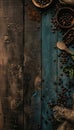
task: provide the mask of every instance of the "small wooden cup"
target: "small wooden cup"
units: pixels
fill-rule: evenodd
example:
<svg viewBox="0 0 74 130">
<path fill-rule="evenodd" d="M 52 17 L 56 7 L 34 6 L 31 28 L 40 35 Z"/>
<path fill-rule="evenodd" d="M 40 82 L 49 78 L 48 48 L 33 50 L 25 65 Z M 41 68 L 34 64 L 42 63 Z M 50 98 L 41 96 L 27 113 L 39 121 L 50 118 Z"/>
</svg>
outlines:
<svg viewBox="0 0 74 130">
<path fill-rule="evenodd" d="M 48 3 L 44 4 L 41 3 L 40 5 L 39 2 L 35 1 L 37 0 L 32 0 L 33 3 L 36 7 L 41 8 L 42 8 L 42 9 L 47 7 L 51 4 L 53 0 L 49 0 Z"/>
</svg>

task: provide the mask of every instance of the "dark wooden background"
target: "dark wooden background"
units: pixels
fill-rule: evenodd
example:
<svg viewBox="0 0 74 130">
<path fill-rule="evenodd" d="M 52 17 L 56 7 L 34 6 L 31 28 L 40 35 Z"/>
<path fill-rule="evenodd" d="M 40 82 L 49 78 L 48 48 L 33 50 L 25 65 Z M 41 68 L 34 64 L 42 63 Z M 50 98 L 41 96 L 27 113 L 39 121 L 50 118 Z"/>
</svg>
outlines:
<svg viewBox="0 0 74 130">
<path fill-rule="evenodd" d="M 53 113 L 52 106 L 58 105 L 58 104 L 66 107 L 72 109 L 73 102 L 72 97 L 73 91 L 74 91 L 73 87 L 74 83 L 73 81 L 74 77 L 70 77 L 66 75 L 63 71 L 64 67 L 68 65 L 74 64 L 74 62 L 71 58 L 71 56 L 68 57 L 68 61 L 64 63 L 62 57 L 62 53 L 67 54 L 64 52 L 62 52 L 56 48 L 56 45 L 57 41 L 61 41 L 63 37 L 61 30 L 53 29 L 54 24 L 53 26 L 52 19 L 54 17 L 56 13 L 56 8 L 59 3 L 57 0 L 52 3 L 47 9 L 41 10 L 35 7 L 32 2 L 31 0 L 25 0 L 25 2 L 24 2 L 20 0 L 1 0 L 0 3 L 0 59 L 0 112 L 0 130 L 35 130 L 56 130 L 60 123 L 53 118 Z M 62 95 L 62 89 L 64 88 L 70 91 L 66 91 L 65 95 Z M 65 98 L 62 96 L 66 96 L 65 101 L 61 99 Z M 66 30 L 62 32 L 64 33 L 68 30 Z M 62 8 L 62 5 L 58 5 L 61 6 Z"/>
</svg>

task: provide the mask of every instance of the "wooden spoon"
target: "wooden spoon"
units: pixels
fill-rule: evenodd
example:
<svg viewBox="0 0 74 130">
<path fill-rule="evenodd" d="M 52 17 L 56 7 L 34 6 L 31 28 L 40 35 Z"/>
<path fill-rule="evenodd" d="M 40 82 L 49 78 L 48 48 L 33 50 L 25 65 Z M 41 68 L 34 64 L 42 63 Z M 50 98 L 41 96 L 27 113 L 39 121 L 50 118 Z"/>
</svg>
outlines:
<svg viewBox="0 0 74 130">
<path fill-rule="evenodd" d="M 57 48 L 61 50 L 63 50 L 72 55 L 73 55 L 73 52 L 66 46 L 64 42 L 57 42 Z"/>
<path fill-rule="evenodd" d="M 64 2 L 69 3 L 74 3 L 74 0 L 63 0 Z"/>
</svg>

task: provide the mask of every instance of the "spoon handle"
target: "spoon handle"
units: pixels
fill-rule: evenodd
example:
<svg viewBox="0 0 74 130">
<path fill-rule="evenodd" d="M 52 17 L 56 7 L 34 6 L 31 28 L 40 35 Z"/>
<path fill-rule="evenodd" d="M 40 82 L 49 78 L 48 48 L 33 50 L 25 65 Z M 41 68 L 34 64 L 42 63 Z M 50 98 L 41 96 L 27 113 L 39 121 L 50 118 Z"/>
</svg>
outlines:
<svg viewBox="0 0 74 130">
<path fill-rule="evenodd" d="M 73 55 L 73 53 L 69 48 L 65 48 L 65 51 L 70 54 Z"/>
<path fill-rule="evenodd" d="M 71 57 L 73 61 L 74 59 L 74 51 L 73 53 L 70 49 L 66 48 L 65 47 L 65 51 L 70 54 L 71 54 Z"/>
</svg>

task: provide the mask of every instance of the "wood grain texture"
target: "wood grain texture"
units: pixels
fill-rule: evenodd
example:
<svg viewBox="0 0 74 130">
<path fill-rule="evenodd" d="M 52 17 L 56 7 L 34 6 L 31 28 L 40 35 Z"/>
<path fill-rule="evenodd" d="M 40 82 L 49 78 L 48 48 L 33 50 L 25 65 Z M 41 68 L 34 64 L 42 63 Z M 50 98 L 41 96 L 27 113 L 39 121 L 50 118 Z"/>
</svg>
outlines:
<svg viewBox="0 0 74 130">
<path fill-rule="evenodd" d="M 74 77 L 67 76 L 64 72 L 64 68 L 70 65 L 74 65 L 74 63 L 69 54 L 67 63 L 62 62 L 64 59 L 62 55 L 67 55 L 66 53 L 61 51 L 56 48 L 56 44 L 57 42 L 62 40 L 63 37 L 61 31 L 56 29 L 55 34 L 52 28 L 54 26 L 52 22 L 52 18 L 54 17 L 56 12 L 54 8 L 55 8 L 58 3 L 57 0 L 52 3 L 47 9 L 43 10 L 36 8 L 33 4 L 31 0 L 25 0 L 25 4 L 20 0 L 1 0 L 0 3 L 0 59 L 0 113 L 0 122 L 2 122 L 0 126 L 0 130 L 36 130 L 55 130 L 60 129 L 61 124 L 62 126 L 62 121 L 58 119 L 54 119 L 54 114 L 53 107 L 57 105 L 63 107 L 63 106 L 68 109 L 72 109 L 73 105 L 73 102 L 72 95 L 74 92 L 74 80 L 73 82 Z M 70 124 L 69 128 L 72 125 Z M 24 39 L 24 44 L 23 42 Z"/>
<path fill-rule="evenodd" d="M 25 16 L 25 47 L 24 51 L 25 55 L 25 69 L 24 73 L 25 83 L 24 88 L 25 98 L 24 96 L 25 100 L 24 101 L 25 106 L 24 110 L 25 109 L 26 124 L 25 127 L 26 125 L 26 130 L 31 130 L 29 129 L 35 130 L 35 129 L 37 130 L 41 128 L 41 99 L 40 101 L 41 97 L 41 93 L 39 89 L 40 80 L 39 80 L 41 76 L 41 16 L 40 11 L 36 8 L 35 7 L 32 2 L 33 1 L 28 1 L 26 0 L 25 3 L 26 7 L 25 5 L 25 13 L 26 11 Z M 26 105 L 28 109 L 29 108 L 26 114 Z"/>
<path fill-rule="evenodd" d="M 0 97 L 1 102 L 0 106 L 2 107 L 3 115 L 3 129 L 0 130 L 6 129 L 9 130 L 9 129 L 13 129 L 15 130 L 15 126 L 17 128 L 21 126 L 17 123 L 19 122 L 17 120 L 15 124 L 16 117 L 17 119 L 18 114 L 15 114 L 14 110 L 11 110 L 11 108 L 13 100 L 15 100 L 18 90 L 19 92 L 19 88 L 21 89 L 23 88 L 22 83 L 22 78 L 21 80 L 19 74 L 20 66 L 22 69 L 22 57 L 23 47 L 23 13 L 23 3 L 21 1 L 3 0 L 3 1 L 1 0 L 0 3 L 0 53 L 1 51 L 0 56 Z M 19 84 L 18 85 L 18 80 L 21 83 Z"/>
</svg>

